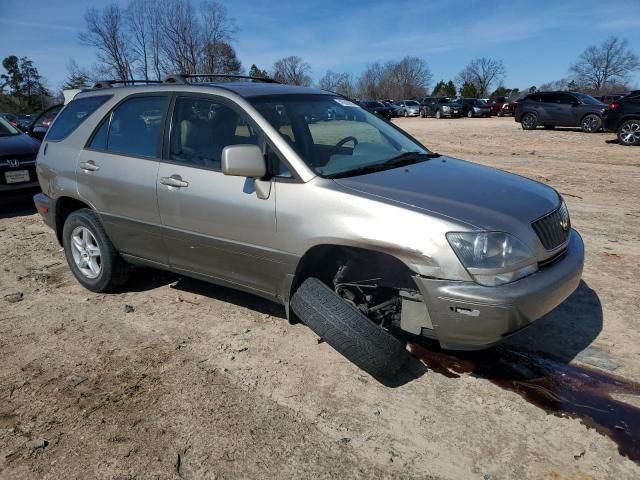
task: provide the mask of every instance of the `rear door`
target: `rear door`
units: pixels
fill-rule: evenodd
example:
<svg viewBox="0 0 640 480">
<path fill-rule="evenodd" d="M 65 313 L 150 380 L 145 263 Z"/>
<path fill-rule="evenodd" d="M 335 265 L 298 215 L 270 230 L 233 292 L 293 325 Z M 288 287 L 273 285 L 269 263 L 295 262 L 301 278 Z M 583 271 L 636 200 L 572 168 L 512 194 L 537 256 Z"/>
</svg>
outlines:
<svg viewBox="0 0 640 480">
<path fill-rule="evenodd" d="M 95 208 L 100 215 L 108 235 L 120 252 L 165 265 L 168 263 L 162 239 L 156 195 L 156 183 L 162 146 L 162 133 L 170 96 L 154 94 L 129 96 L 112 110 L 97 127 L 87 145 L 78 157 L 77 180 L 79 195 Z"/>
<path fill-rule="evenodd" d="M 178 96 L 174 102 L 170 124 L 166 135 L 168 139 L 164 162 L 160 165 L 157 187 L 158 204 L 170 263 L 174 269 L 202 275 L 271 295 L 275 293 L 278 276 L 281 272 L 279 254 L 271 247 L 276 243 L 275 188 L 266 199 L 261 199 L 255 194 L 254 179 L 224 175 L 221 170 L 221 154 L 225 146 L 241 144 L 260 144 L 258 130 L 239 108 L 229 100 L 215 96 Z"/>
<path fill-rule="evenodd" d="M 579 124 L 582 116 L 582 109 L 576 97 L 568 93 L 558 93 L 557 98 L 559 120 L 558 124 L 569 126 L 574 126 Z"/>
</svg>

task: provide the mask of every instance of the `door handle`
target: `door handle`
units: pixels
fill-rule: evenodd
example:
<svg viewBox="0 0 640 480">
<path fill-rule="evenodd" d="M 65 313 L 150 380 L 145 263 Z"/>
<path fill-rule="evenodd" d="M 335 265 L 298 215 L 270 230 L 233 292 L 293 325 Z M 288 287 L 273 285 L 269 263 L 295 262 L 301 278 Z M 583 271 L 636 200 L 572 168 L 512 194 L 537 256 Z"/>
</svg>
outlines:
<svg viewBox="0 0 640 480">
<path fill-rule="evenodd" d="M 97 171 L 101 168 L 99 166 L 95 164 L 95 162 L 91 160 L 84 162 L 80 162 L 79 167 L 83 170 L 87 172 L 90 172 Z"/>
<path fill-rule="evenodd" d="M 161 177 L 160 182 L 164 185 L 171 187 L 182 188 L 190 186 L 188 182 L 181 179 L 180 175 L 173 175 L 169 177 Z"/>
</svg>

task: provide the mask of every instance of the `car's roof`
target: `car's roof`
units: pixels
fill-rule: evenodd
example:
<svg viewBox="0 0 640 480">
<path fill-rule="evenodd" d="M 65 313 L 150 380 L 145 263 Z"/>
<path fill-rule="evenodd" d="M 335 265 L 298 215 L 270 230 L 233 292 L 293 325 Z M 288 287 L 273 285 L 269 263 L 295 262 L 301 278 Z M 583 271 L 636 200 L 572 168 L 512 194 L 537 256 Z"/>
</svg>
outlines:
<svg viewBox="0 0 640 480">
<path fill-rule="evenodd" d="M 165 83 L 161 83 L 145 85 L 92 89 L 85 90 L 79 95 L 117 93 L 121 95 L 127 95 L 135 93 L 144 93 L 177 90 L 183 91 L 189 89 L 189 87 L 196 87 L 200 90 L 209 87 L 231 91 L 245 98 L 252 97 L 293 94 L 313 94 L 334 95 L 336 94 L 315 88 L 275 83 L 266 83 L 246 81 L 237 81 L 233 82 L 216 82 L 177 84 Z"/>
</svg>

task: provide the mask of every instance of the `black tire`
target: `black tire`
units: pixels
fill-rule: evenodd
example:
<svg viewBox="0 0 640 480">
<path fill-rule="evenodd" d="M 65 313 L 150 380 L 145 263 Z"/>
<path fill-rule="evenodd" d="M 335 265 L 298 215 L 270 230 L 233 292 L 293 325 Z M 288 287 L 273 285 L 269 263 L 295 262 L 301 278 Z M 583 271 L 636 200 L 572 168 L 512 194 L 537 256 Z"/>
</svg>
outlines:
<svg viewBox="0 0 640 480">
<path fill-rule="evenodd" d="M 474 116 L 473 110 L 468 110 L 467 115 L 468 118 L 473 118 Z"/>
<path fill-rule="evenodd" d="M 544 125 L 544 129 L 548 130 L 552 130 L 555 129 L 555 125 Z"/>
<path fill-rule="evenodd" d="M 621 145 L 628 146 L 636 146 L 640 145 L 640 119 L 632 119 L 626 121 L 621 124 L 617 131 L 618 140 Z"/>
<path fill-rule="evenodd" d="M 521 125 L 524 130 L 534 130 L 537 126 L 537 116 L 533 113 L 528 112 L 530 113 L 525 113 L 521 118 Z"/>
<path fill-rule="evenodd" d="M 435 114 L 435 118 L 440 119 L 442 118 L 442 115 L 440 110 L 438 109 Z"/>
<path fill-rule="evenodd" d="M 317 278 L 310 277 L 301 284 L 291 300 L 291 307 L 300 320 L 338 352 L 360 368 L 375 377 L 381 379 L 391 376 L 405 363 L 409 356 L 402 342 L 375 324 L 366 316 L 344 300 Z"/>
<path fill-rule="evenodd" d="M 123 260 L 108 237 L 97 214 L 89 209 L 80 209 L 70 214 L 64 224 L 62 240 L 66 258 L 72 272 L 80 284 L 89 290 L 98 293 L 112 292 L 126 283 L 132 270 L 132 266 Z M 96 278 L 89 278 L 82 272 L 74 259 L 71 245 L 73 232 L 80 227 L 86 228 L 93 236 L 100 253 L 100 271 Z"/>
<path fill-rule="evenodd" d="M 581 128 L 583 132 L 588 133 L 595 133 L 601 130 L 602 126 L 602 119 L 598 115 L 594 114 L 589 114 L 582 118 L 581 124 Z"/>
<path fill-rule="evenodd" d="M 505 114 L 501 111 L 498 111 L 497 114 L 498 117 L 503 117 L 504 115 Z"/>
</svg>

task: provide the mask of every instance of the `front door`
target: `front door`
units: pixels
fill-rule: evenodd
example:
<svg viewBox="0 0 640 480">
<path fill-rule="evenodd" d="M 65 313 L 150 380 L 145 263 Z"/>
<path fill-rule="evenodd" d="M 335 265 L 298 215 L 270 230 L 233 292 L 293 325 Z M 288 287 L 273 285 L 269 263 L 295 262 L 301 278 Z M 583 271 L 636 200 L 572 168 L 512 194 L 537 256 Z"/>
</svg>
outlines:
<svg viewBox="0 0 640 480">
<path fill-rule="evenodd" d="M 77 182 L 79 195 L 95 208 L 100 215 L 106 231 L 119 252 L 166 265 L 167 260 L 162 238 L 156 196 L 156 184 L 161 150 L 162 128 L 169 101 L 167 96 L 142 95 L 130 97 L 123 102 L 110 114 L 100 124 L 86 149 L 82 150 L 78 158 L 77 171 Z"/>
<path fill-rule="evenodd" d="M 199 274 L 269 294 L 275 294 L 278 268 L 274 268 L 280 256 L 270 247 L 275 244 L 276 228 L 275 205 L 275 190 L 265 199 L 259 199 L 255 192 L 253 179 L 223 175 L 221 171 L 221 154 L 224 146 L 240 144 L 259 144 L 259 137 L 257 131 L 238 108 L 225 99 L 211 96 L 198 97 L 183 96 L 175 98 L 164 162 L 159 167 L 157 190 L 158 203 L 170 264 L 174 269 Z"/>
</svg>

